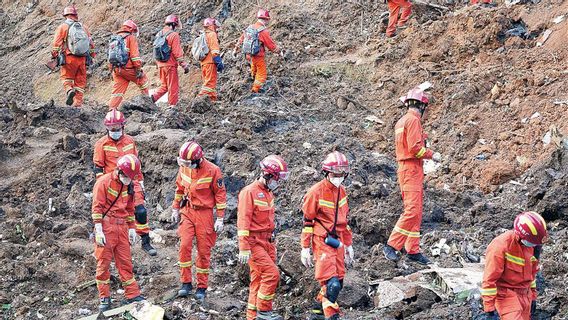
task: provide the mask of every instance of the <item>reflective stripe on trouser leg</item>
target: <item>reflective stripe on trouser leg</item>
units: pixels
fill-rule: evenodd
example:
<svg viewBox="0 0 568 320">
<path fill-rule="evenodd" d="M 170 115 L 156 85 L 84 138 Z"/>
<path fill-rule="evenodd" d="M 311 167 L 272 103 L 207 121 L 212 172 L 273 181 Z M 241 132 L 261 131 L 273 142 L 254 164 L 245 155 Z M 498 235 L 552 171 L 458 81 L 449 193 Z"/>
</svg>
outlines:
<svg viewBox="0 0 568 320">
<path fill-rule="evenodd" d="M 191 269 L 192 249 L 193 241 L 195 234 L 195 224 L 186 217 L 182 216 L 181 221 L 178 227 L 178 235 L 180 238 L 179 259 L 180 263 L 180 279 L 182 283 L 187 283 L 192 282 L 192 273 Z"/>
<path fill-rule="evenodd" d="M 267 78 L 267 71 L 265 59 L 264 57 L 252 57 L 252 61 L 251 61 L 253 66 L 252 68 L 255 72 L 254 77 L 254 81 L 252 89 L 253 92 L 258 92 L 262 87 L 265 83 Z"/>
<path fill-rule="evenodd" d="M 257 296 L 260 285 L 261 276 L 259 271 L 251 267 L 249 270 L 250 277 L 249 294 L 247 308 L 247 320 L 252 320 L 256 318 L 257 310 Z M 250 267 L 250 262 L 249 265 Z"/>
<path fill-rule="evenodd" d="M 96 271 L 96 281 L 97 287 L 99 294 L 99 298 L 110 297 L 110 266 L 113 256 L 112 249 L 113 241 L 108 236 L 106 240 L 107 242 L 104 247 L 97 246 L 95 242 L 95 257 L 97 262 Z"/>
<path fill-rule="evenodd" d="M 164 94 L 168 92 L 169 78 L 170 76 L 169 71 L 170 67 L 169 66 L 165 66 L 163 67 L 159 67 L 159 76 L 161 85 L 160 86 L 153 94 L 153 98 L 155 102 L 156 101 L 160 99 Z"/>
<path fill-rule="evenodd" d="M 276 257 L 276 251 L 274 245 L 268 241 L 268 239 L 263 240 L 257 239 L 257 241 L 251 248 L 251 257 L 249 261 L 249 265 L 252 270 L 259 273 L 260 279 L 260 285 L 256 297 L 256 306 L 259 311 L 268 311 L 272 310 L 273 299 L 275 294 L 279 279 L 279 270 L 275 263 Z"/>
<path fill-rule="evenodd" d="M 168 71 L 168 104 L 171 105 L 177 105 L 177 103 L 179 99 L 179 79 L 178 75 L 177 66 L 173 67 L 170 67 Z"/>
<path fill-rule="evenodd" d="M 76 70 L 74 88 L 76 90 L 76 94 L 74 98 L 73 106 L 81 106 L 83 102 L 83 99 L 87 83 L 86 65 L 85 64 L 86 57 L 74 57 L 74 59 L 71 59 L 72 63 L 76 64 Z M 69 58 L 67 62 L 70 60 Z"/>
<path fill-rule="evenodd" d="M 128 79 L 126 79 L 115 70 L 112 74 L 114 83 L 113 82 L 113 87 L 110 101 L 109 102 L 109 108 L 114 109 L 118 108 L 123 99 L 123 95 L 127 90 L 129 82 Z"/>
<path fill-rule="evenodd" d="M 135 279 L 134 278 L 130 244 L 128 238 L 128 225 L 117 225 L 119 229 L 119 240 L 113 250 L 114 254 L 116 268 L 119 274 L 122 284 L 122 286 L 125 291 L 125 296 L 127 299 L 131 299 L 140 295 L 140 289 Z"/>
<path fill-rule="evenodd" d="M 201 66 L 202 74 L 202 79 L 203 83 L 200 91 L 198 96 L 208 95 L 212 101 L 217 100 L 217 92 L 216 88 L 217 84 L 217 71 L 216 66 L 213 62 L 208 64 L 204 64 Z"/>
</svg>

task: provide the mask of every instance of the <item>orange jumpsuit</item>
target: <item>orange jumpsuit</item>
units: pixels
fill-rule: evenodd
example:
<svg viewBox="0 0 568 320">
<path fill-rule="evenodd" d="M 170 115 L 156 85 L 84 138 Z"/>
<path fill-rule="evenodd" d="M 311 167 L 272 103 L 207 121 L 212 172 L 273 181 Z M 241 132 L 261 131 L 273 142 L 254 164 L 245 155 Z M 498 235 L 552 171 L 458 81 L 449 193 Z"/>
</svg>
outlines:
<svg viewBox="0 0 568 320">
<path fill-rule="evenodd" d="M 76 56 L 72 55 L 66 44 L 69 27 L 69 24 L 63 22 L 56 30 L 52 46 L 51 54 L 55 59 L 63 49 L 65 56 L 65 65 L 61 66 L 60 77 L 63 83 L 63 86 L 66 93 L 74 89 L 76 93 L 73 100 L 73 106 L 80 107 L 82 104 L 87 81 L 86 66 L 86 61 L 87 57 L 83 56 Z M 91 38 L 90 51 L 90 55 L 92 58 L 96 57 L 94 43 Z M 84 30 L 86 31 L 90 38 L 91 36 L 86 26 L 83 25 Z M 69 18 L 65 21 L 67 22 L 78 21 Z"/>
<path fill-rule="evenodd" d="M 119 179 L 117 174 L 113 171 L 102 176 L 96 181 L 93 191 L 92 214 L 93 223 L 102 223 L 103 230 L 106 240 L 105 246 L 101 247 L 95 244 L 95 256 L 97 260 L 96 277 L 97 286 L 100 298 L 110 297 L 110 265 L 114 257 L 116 267 L 120 277 L 125 293 L 126 298 L 130 299 L 140 295 L 140 290 L 133 274 L 133 269 L 128 232 L 129 228 L 134 228 L 134 198 L 132 194 L 128 194 L 128 187 L 122 184 Z M 112 205 L 117 197 L 119 199 Z"/>
<path fill-rule="evenodd" d="M 344 247 L 352 245 L 352 234 L 347 222 L 347 218 L 349 210 L 345 188 L 341 185 L 339 189 L 328 180 L 325 179 L 312 186 L 304 197 L 302 210 L 304 214 L 304 227 L 302 231 L 301 244 L 303 248 L 313 247 L 315 263 L 315 276 L 322 287 L 318 299 L 322 304 L 325 317 L 328 318 L 339 312 L 339 307 L 336 301 L 330 302 L 326 297 L 326 281 L 333 277 L 337 277 L 341 282 L 345 275 L 344 253 Z M 338 238 L 344 245 L 337 249 L 325 244 L 325 239 L 332 230 L 335 222 L 335 211 L 336 205 L 338 206 L 337 217 L 335 228 Z"/>
<path fill-rule="evenodd" d="M 398 180 L 401 190 L 404 208 L 404 212 L 397 222 L 388 240 L 388 244 L 395 249 L 400 251 L 404 245 L 408 254 L 415 254 L 420 252 L 420 227 L 422 218 L 423 202 L 423 183 L 424 179 L 423 166 L 423 159 L 432 159 L 433 151 L 425 147 L 425 135 L 422 130 L 420 119 L 420 113 L 414 110 L 410 110 L 395 125 L 396 156 L 398 163 Z"/>
<path fill-rule="evenodd" d="M 274 52 L 278 51 L 277 46 L 271 37 L 268 29 L 264 29 L 258 34 L 260 43 L 261 41 L 261 46 L 260 51 L 257 55 L 250 57 L 247 54 L 247 59 L 251 59 L 251 74 L 254 79 L 253 87 L 252 88 L 252 92 L 259 92 L 264 85 L 267 79 L 267 71 L 265 57 L 265 47 Z M 257 22 L 251 26 L 255 29 L 266 28 L 261 22 Z M 244 40 L 244 33 L 239 40 L 239 45 L 241 45 Z"/>
<path fill-rule="evenodd" d="M 527 247 L 521 244 L 519 237 L 515 235 L 514 230 L 509 230 L 495 238 L 488 246 L 486 252 L 486 260 L 481 291 L 485 312 L 497 311 L 502 320 L 530 320 L 531 303 L 537 297 L 536 284 L 536 274 L 539 268 L 538 261 L 534 256 L 534 248 Z"/>
<path fill-rule="evenodd" d="M 134 139 L 128 135 L 124 134 L 118 141 L 115 141 L 106 135 L 98 140 L 95 144 L 93 156 L 93 164 L 98 168 L 96 176 L 97 180 L 105 173 L 111 173 L 116 167 L 118 159 L 123 156 L 128 154 L 132 154 L 138 157 L 138 151 Z M 134 206 L 143 205 L 145 204 L 144 193 L 139 182 L 143 181 L 143 176 L 139 175 L 139 180 L 133 182 L 134 192 Z M 147 217 L 140 218 L 136 216 L 136 231 L 138 235 L 148 234 L 150 230 Z"/>
<path fill-rule="evenodd" d="M 217 71 L 216 65 L 213 60 L 213 57 L 219 56 L 220 52 L 219 41 L 216 32 L 206 28 L 205 32 L 207 45 L 208 45 L 209 51 L 205 58 L 201 61 L 201 65 L 203 84 L 199 93 L 198 96 L 208 95 L 213 101 L 217 100 L 217 91 L 216 89 L 218 76 Z"/>
<path fill-rule="evenodd" d="M 171 49 L 170 59 L 166 62 L 156 61 L 159 68 L 159 72 L 161 85 L 153 95 L 154 102 L 162 97 L 167 92 L 168 94 L 168 104 L 172 106 L 176 105 L 179 99 L 179 80 L 177 68 L 179 64 L 182 68 L 185 64 L 184 57 L 184 52 L 181 43 L 180 37 L 178 33 L 174 31 L 169 34 L 166 38 L 166 40 Z M 171 31 L 171 27 L 166 26 L 161 30 L 164 34 Z"/>
<path fill-rule="evenodd" d="M 109 108 L 114 109 L 118 108 L 123 99 L 123 96 L 126 91 L 130 82 L 134 82 L 138 86 L 142 93 L 147 96 L 149 91 L 149 82 L 145 73 L 139 78 L 136 77 L 137 71 L 142 69 L 142 64 L 138 44 L 136 37 L 126 30 L 122 29 L 117 34 L 124 37 L 126 48 L 129 54 L 129 59 L 126 65 L 122 68 L 113 68 L 110 66 L 114 82 L 111 99 L 109 102 Z"/>
<path fill-rule="evenodd" d="M 391 37 L 395 35 L 398 26 L 400 27 L 404 25 L 408 20 L 411 14 L 411 2 L 407 0 L 387 0 L 388 7 L 389 11 L 389 20 L 386 32 L 387 37 Z M 400 13 L 400 19 L 398 18 Z"/>
<path fill-rule="evenodd" d="M 176 190 L 173 205 L 173 209 L 181 209 L 181 220 L 179 224 L 178 232 L 181 242 L 179 250 L 179 263 L 182 283 L 188 283 L 192 282 L 191 268 L 192 264 L 192 247 L 194 236 L 197 243 L 197 253 L 196 268 L 198 288 L 207 288 L 211 254 L 211 250 L 215 243 L 218 234 L 214 231 L 215 209 L 217 217 L 222 218 L 226 207 L 226 192 L 221 171 L 219 167 L 203 158 L 199 168 L 193 169 L 180 166 L 176 180 Z M 188 204 L 180 208 L 181 202 L 185 196 Z"/>
<path fill-rule="evenodd" d="M 257 311 L 272 311 L 272 305 L 279 279 L 279 270 L 276 264 L 276 249 L 271 237 L 275 227 L 274 220 L 275 211 L 274 204 L 274 195 L 264 184 L 257 180 L 241 190 L 238 199 L 238 207 L 237 224 L 239 243 L 239 251 L 243 254 L 250 254 L 249 264 L 250 270 L 250 278 L 249 295 L 247 309 L 247 320 L 255 319 Z"/>
</svg>

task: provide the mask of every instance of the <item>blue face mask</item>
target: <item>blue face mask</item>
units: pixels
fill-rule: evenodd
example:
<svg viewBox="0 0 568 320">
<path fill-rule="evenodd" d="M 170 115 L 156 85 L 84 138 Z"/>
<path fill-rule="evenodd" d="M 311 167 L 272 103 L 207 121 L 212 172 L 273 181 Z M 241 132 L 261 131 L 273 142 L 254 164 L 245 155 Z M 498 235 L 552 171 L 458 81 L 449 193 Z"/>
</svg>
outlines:
<svg viewBox="0 0 568 320">
<path fill-rule="evenodd" d="M 528 241 L 523 239 L 522 241 L 521 239 L 521 243 L 525 246 L 528 247 L 536 247 L 537 245 L 532 243 Z"/>
<path fill-rule="evenodd" d="M 120 139 L 122 135 L 122 130 L 118 131 L 108 131 L 109 137 L 114 140 L 116 141 Z"/>
</svg>

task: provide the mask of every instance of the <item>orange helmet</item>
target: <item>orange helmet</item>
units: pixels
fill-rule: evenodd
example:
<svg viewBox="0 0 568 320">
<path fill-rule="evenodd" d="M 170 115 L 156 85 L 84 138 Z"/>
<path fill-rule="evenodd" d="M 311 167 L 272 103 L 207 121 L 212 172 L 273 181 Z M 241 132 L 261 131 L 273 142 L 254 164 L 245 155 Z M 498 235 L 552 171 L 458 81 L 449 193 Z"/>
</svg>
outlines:
<svg viewBox="0 0 568 320">
<path fill-rule="evenodd" d="M 64 17 L 68 15 L 78 15 L 76 8 L 73 6 L 66 6 L 63 11 L 63 15 Z"/>
<path fill-rule="evenodd" d="M 135 155 L 130 154 L 122 156 L 118 161 L 117 164 L 117 169 L 129 178 L 133 180 L 141 173 L 141 164 L 138 158 Z"/>
<path fill-rule="evenodd" d="M 322 171 L 327 172 L 338 174 L 348 174 L 350 171 L 349 163 L 346 157 L 342 152 L 335 151 L 327 155 L 327 156 L 321 164 L 322 166 Z"/>
<path fill-rule="evenodd" d="M 257 18 L 260 19 L 270 20 L 270 14 L 268 10 L 263 9 L 259 9 L 257 13 Z"/>
<path fill-rule="evenodd" d="M 528 212 L 523 212 L 516 217 L 514 221 L 514 230 L 515 234 L 519 236 L 520 239 L 527 241 L 535 245 L 541 245 L 546 242 L 547 234 L 547 230 L 546 223 L 543 217 L 539 214 L 535 212 L 530 211 Z"/>
<path fill-rule="evenodd" d="M 269 155 L 263 159 L 260 163 L 260 167 L 264 175 L 265 174 L 269 174 L 277 181 L 281 179 L 286 181 L 289 177 L 289 173 L 287 164 L 281 156 L 277 155 Z"/>
<path fill-rule="evenodd" d="M 123 113 L 115 109 L 113 109 L 107 113 L 104 120 L 104 124 L 107 128 L 107 129 L 119 127 L 123 127 L 125 125 L 126 121 Z"/>
</svg>

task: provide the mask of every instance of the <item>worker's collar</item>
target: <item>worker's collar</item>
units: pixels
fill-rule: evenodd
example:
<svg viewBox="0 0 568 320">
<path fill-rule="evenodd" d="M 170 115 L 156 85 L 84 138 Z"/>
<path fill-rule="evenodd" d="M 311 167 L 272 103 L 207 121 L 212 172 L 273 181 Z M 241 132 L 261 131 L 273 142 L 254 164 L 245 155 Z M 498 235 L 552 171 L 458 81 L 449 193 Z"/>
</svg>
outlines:
<svg viewBox="0 0 568 320">
<path fill-rule="evenodd" d="M 410 113 L 418 117 L 419 118 L 421 118 L 422 115 L 421 115 L 420 111 L 415 108 L 409 108 L 408 111 L 408 113 Z"/>
<path fill-rule="evenodd" d="M 337 187 L 332 183 L 330 181 L 326 176 L 324 179 L 324 183 L 325 187 L 332 191 L 337 191 L 338 187 Z"/>
<path fill-rule="evenodd" d="M 256 180 L 257 185 L 262 189 L 263 189 L 269 192 L 271 191 L 265 183 L 260 180 L 260 178 Z"/>
<path fill-rule="evenodd" d="M 120 182 L 120 178 L 119 177 L 118 172 L 116 169 L 112 171 L 112 180 L 115 180 L 116 182 Z"/>
</svg>

